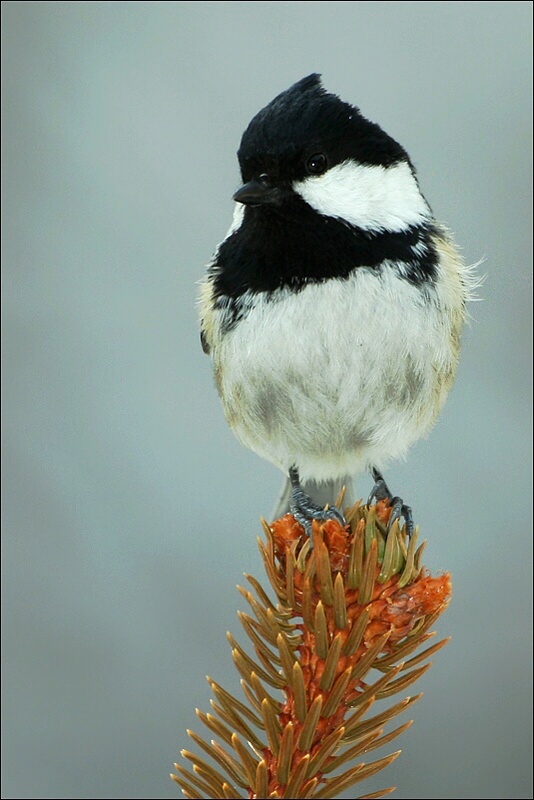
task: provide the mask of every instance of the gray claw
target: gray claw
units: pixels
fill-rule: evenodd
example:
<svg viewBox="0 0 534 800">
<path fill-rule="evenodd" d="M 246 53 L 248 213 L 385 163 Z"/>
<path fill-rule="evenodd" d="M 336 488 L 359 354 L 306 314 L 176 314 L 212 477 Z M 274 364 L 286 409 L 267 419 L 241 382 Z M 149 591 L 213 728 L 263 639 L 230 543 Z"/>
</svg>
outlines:
<svg viewBox="0 0 534 800">
<path fill-rule="evenodd" d="M 313 519 L 320 520 L 326 520 L 333 519 L 344 526 L 346 521 L 342 513 L 337 507 L 333 505 L 326 508 L 320 506 L 311 499 L 301 488 L 297 469 L 293 467 L 288 471 L 292 486 L 290 500 L 290 512 L 299 523 L 305 528 L 307 535 L 311 537 L 311 522 Z"/>
<path fill-rule="evenodd" d="M 388 499 L 392 509 L 387 528 L 389 531 L 396 520 L 404 517 L 407 535 L 411 537 L 414 531 L 414 524 L 412 511 L 411 507 L 407 506 L 400 497 L 392 495 L 381 473 L 375 467 L 371 471 L 375 484 L 368 500 L 368 506 L 379 500 Z"/>
</svg>

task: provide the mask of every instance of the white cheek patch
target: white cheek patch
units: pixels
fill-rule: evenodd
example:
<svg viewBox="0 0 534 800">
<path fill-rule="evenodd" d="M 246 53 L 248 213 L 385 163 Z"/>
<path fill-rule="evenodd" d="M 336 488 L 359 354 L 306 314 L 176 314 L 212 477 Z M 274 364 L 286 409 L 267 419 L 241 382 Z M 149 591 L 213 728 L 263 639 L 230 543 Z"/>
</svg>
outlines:
<svg viewBox="0 0 534 800">
<path fill-rule="evenodd" d="M 333 167 L 321 176 L 309 177 L 293 184 L 293 188 L 308 204 L 322 215 L 339 218 L 364 230 L 398 232 L 419 224 L 430 217 L 430 209 L 421 194 L 408 163 L 402 162 L 389 167 L 358 164 L 352 161 L 347 161 Z"/>
<path fill-rule="evenodd" d="M 234 233 L 239 229 L 243 221 L 245 212 L 245 208 L 243 204 L 236 202 L 235 205 L 232 222 L 226 234 L 224 241 L 230 237 Z"/>
</svg>

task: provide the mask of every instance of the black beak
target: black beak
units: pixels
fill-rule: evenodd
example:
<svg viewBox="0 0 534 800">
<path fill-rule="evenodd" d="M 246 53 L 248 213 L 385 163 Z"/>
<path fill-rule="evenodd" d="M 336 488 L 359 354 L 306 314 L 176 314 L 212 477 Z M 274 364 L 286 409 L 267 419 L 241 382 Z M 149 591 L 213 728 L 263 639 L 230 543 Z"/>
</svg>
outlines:
<svg viewBox="0 0 534 800">
<path fill-rule="evenodd" d="M 273 204 L 278 202 L 280 198 L 280 190 L 276 187 L 269 186 L 255 179 L 252 179 L 237 190 L 233 196 L 233 200 L 248 205 L 252 205 Z"/>
</svg>

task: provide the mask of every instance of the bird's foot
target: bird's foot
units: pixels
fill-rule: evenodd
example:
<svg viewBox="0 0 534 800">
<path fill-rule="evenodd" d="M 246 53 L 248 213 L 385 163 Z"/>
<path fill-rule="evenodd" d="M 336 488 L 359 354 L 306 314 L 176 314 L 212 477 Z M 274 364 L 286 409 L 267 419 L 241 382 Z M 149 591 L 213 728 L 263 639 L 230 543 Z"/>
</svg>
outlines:
<svg viewBox="0 0 534 800">
<path fill-rule="evenodd" d="M 388 524 L 388 531 L 395 521 L 403 517 L 405 521 L 406 531 L 410 539 L 414 532 L 414 524 L 412 511 L 411 507 L 405 504 L 402 498 L 393 495 L 389 489 L 381 473 L 376 468 L 372 468 L 371 473 L 375 483 L 371 493 L 368 499 L 367 506 L 371 505 L 377 501 L 387 499 L 389 502 L 392 510 Z"/>
<path fill-rule="evenodd" d="M 346 521 L 341 511 L 334 505 L 326 507 L 322 507 L 313 501 L 302 489 L 297 469 L 293 467 L 289 471 L 289 475 L 291 483 L 290 512 L 295 519 L 303 526 L 307 534 L 311 539 L 312 527 L 312 520 L 327 520 L 334 519 L 344 526 Z"/>
</svg>

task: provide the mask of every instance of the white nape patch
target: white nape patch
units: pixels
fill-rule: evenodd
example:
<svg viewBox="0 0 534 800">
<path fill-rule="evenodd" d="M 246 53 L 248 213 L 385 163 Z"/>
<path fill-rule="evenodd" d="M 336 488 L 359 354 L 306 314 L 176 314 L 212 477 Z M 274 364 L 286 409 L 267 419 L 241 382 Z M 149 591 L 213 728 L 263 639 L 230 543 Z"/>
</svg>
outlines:
<svg viewBox="0 0 534 800">
<path fill-rule="evenodd" d="M 234 233 L 239 229 L 243 221 L 245 212 L 245 208 L 243 204 L 236 202 L 235 205 L 232 222 L 229 228 L 223 241 L 225 241 Z"/>
<path fill-rule="evenodd" d="M 294 183 L 293 188 L 308 204 L 322 215 L 338 218 L 363 229 L 375 232 L 399 232 L 423 222 L 431 216 L 429 207 L 420 192 L 415 178 L 407 161 L 387 167 L 376 165 L 362 165 L 350 160 L 334 166 L 322 175 L 310 177 Z"/>
</svg>

